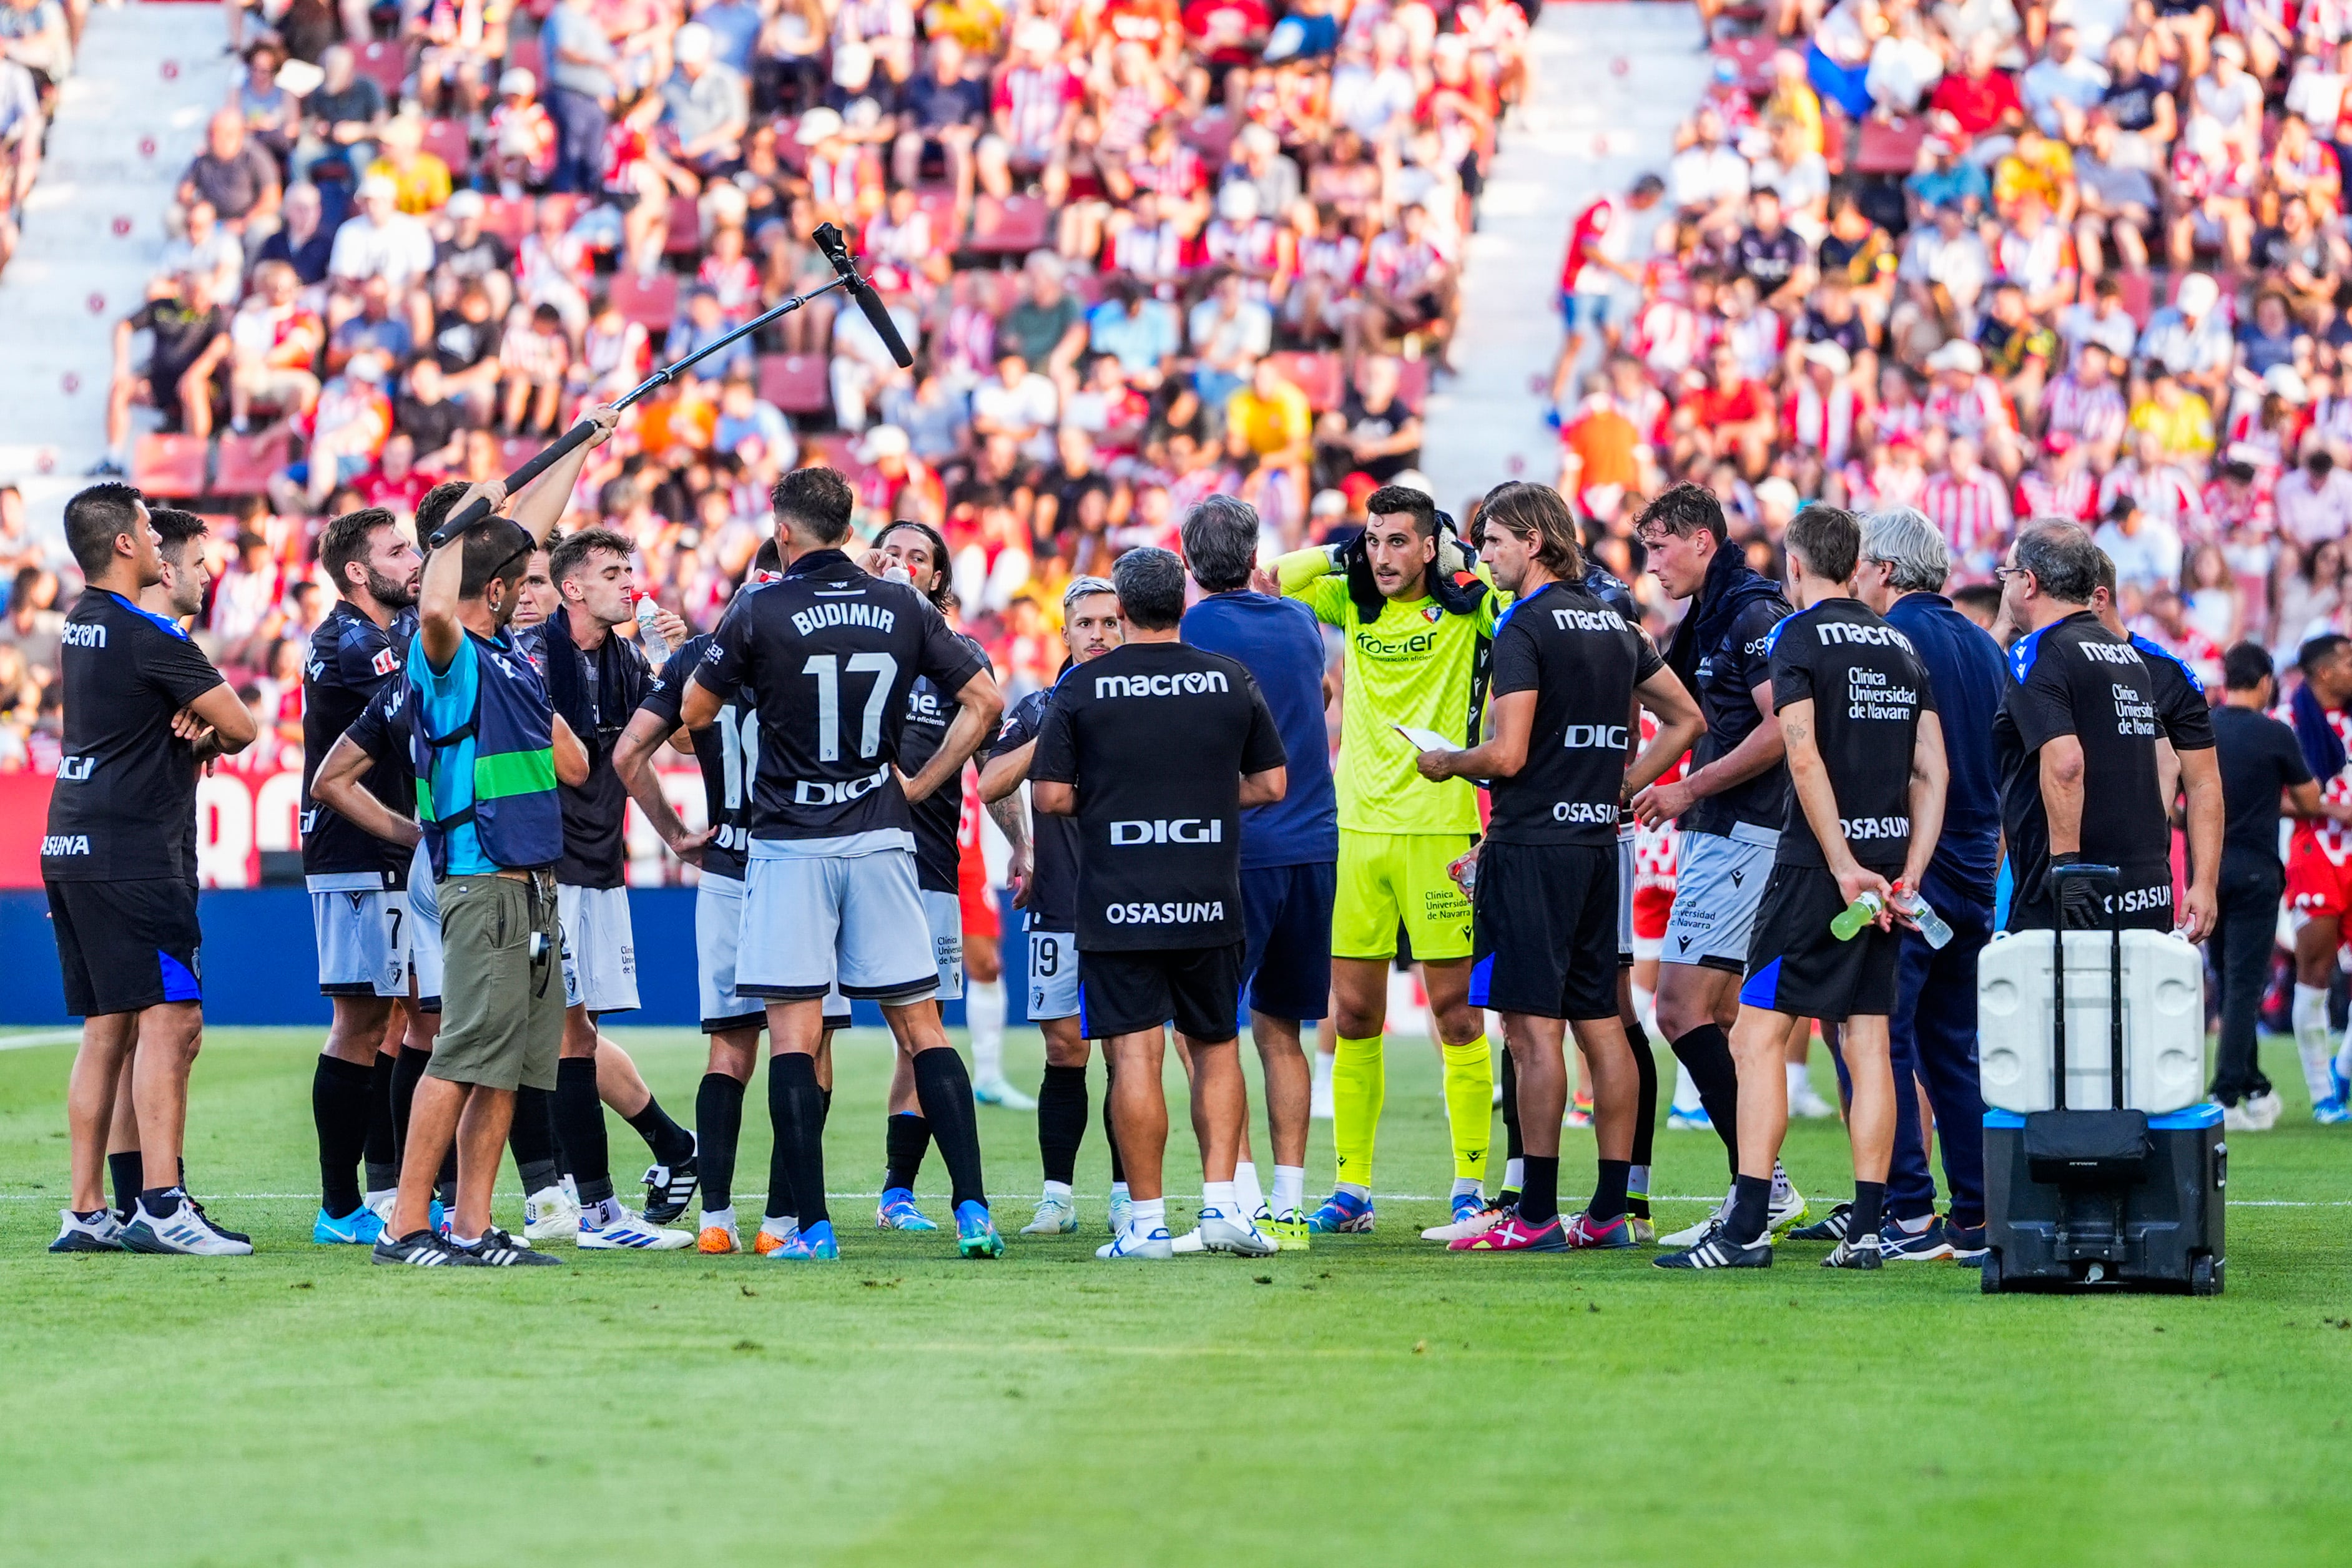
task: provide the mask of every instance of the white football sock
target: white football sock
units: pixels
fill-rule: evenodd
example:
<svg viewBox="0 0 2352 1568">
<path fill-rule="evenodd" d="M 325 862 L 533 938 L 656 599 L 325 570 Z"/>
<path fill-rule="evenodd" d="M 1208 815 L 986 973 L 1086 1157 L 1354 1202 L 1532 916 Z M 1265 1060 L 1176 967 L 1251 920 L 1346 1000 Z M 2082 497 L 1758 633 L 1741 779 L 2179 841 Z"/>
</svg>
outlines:
<svg viewBox="0 0 2352 1568">
<path fill-rule="evenodd" d="M 715 1210 L 707 1208 L 700 1211 L 698 1229 L 732 1228 L 737 1223 L 734 1208 L 731 1205 L 726 1207 Z"/>
<path fill-rule="evenodd" d="M 1301 1211 L 1304 1207 L 1304 1166 L 1285 1166 L 1277 1164 L 1275 1167 L 1271 1204 L 1272 1210 L 1277 1217 Z"/>
<path fill-rule="evenodd" d="M 1483 1196 L 1483 1184 L 1479 1179 L 1457 1177 L 1454 1179 L 1451 1197 L 1468 1195 Z"/>
<path fill-rule="evenodd" d="M 625 1212 L 616 1197 L 583 1207 L 581 1224 L 589 1228 L 601 1228 L 618 1221 Z"/>
<path fill-rule="evenodd" d="M 795 1216 L 763 1217 L 760 1228 L 761 1232 L 780 1239 L 788 1238 L 798 1230 L 797 1219 Z"/>
<path fill-rule="evenodd" d="M 1703 1102 L 1695 1082 L 1686 1067 L 1677 1061 L 1677 1081 L 1671 1106 L 1672 1112 L 1687 1115 L 1703 1109 Z"/>
<path fill-rule="evenodd" d="M 1229 1219 L 1235 1217 L 1237 1199 L 1234 1182 L 1204 1182 L 1202 1204 L 1202 1213 L 1213 1211 Z M 1138 1203 L 1137 1207 L 1139 1224 L 1143 1204 Z"/>
<path fill-rule="evenodd" d="M 1110 1193 L 1114 1199 L 1127 1198 L 1129 1195 L 1129 1185 L 1123 1181 L 1117 1181 L 1111 1184 Z"/>
<path fill-rule="evenodd" d="M 1318 1097 L 1328 1098 L 1331 1089 L 1334 1054 L 1318 1051 L 1312 1057 L 1312 1092 Z"/>
<path fill-rule="evenodd" d="M 1807 1064 L 1801 1062 L 1787 1062 L 1785 1066 L 1787 1092 L 1792 1100 L 1811 1087 Z"/>
<path fill-rule="evenodd" d="M 1073 1196 L 1073 1189 L 1070 1184 L 1048 1180 L 1043 1183 L 1043 1196 L 1049 1198 L 1056 1198 L 1066 1204 L 1071 1203 Z"/>
<path fill-rule="evenodd" d="M 966 1019 L 969 1028 L 975 1079 L 986 1082 L 1002 1078 L 1003 1033 L 1006 1012 L 1006 997 L 1002 980 L 982 983 L 967 981 L 965 996 Z"/>
<path fill-rule="evenodd" d="M 1370 1197 L 1369 1186 L 1343 1182 L 1336 1184 L 1336 1190 L 1354 1197 L 1362 1200 L 1369 1200 Z"/>
<path fill-rule="evenodd" d="M 1236 1164 L 1233 1187 L 1238 1216 L 1244 1218 L 1253 1218 L 1265 1204 L 1265 1196 L 1259 1183 L 1254 1162 L 1239 1160 Z"/>
<path fill-rule="evenodd" d="M 1165 1228 L 1165 1199 L 1135 1200 L 1129 1229 L 1129 1234 L 1139 1239 L 1149 1238 L 1154 1231 Z"/>
<path fill-rule="evenodd" d="M 2334 1092 L 2328 1068 L 2334 1054 L 2331 1049 L 2327 989 L 2297 983 L 2294 988 L 2291 1015 L 2297 1051 L 2308 1091 L 2315 1104 L 2330 1097 Z"/>
<path fill-rule="evenodd" d="M 1506 1190 L 1516 1193 L 1522 1189 L 1524 1183 L 1524 1158 L 1511 1158 L 1507 1160 L 1503 1186 Z"/>
</svg>

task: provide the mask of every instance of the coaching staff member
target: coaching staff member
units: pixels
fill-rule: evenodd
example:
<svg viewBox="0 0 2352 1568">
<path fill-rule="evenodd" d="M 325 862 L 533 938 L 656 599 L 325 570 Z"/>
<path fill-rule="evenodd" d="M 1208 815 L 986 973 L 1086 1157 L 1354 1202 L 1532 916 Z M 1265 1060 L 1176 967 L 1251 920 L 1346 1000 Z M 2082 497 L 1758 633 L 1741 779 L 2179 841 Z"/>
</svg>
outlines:
<svg viewBox="0 0 2352 1568">
<path fill-rule="evenodd" d="M 1042 814 L 1076 817 L 1080 830 L 1078 928 L 1082 1036 L 1108 1040 L 1113 1069 L 1111 1113 L 1134 1203 L 1128 1229 L 1097 1251 L 1102 1259 L 1171 1259 L 1161 1171 L 1168 1122 L 1161 1082 L 1164 1021 L 1172 1018 L 1192 1065 L 1193 1119 L 1202 1161 L 1202 1241 L 1208 1249 L 1263 1256 L 1277 1247 L 1237 1205 L 1233 1174 L 1245 1100 L 1235 1042 L 1245 933 L 1239 873 L 1241 809 L 1279 802 L 1286 791 L 1286 755 L 1275 720 L 1245 665 L 1181 643 L 1185 571 L 1173 552 L 1147 547 L 1120 557 L 1112 574 L 1127 622 L 1123 646 L 1064 676 L 1030 764 L 1034 808 Z"/>
<path fill-rule="evenodd" d="M 1855 596 L 1905 636 L 1927 674 L 1946 745 L 1947 790 L 1941 833 L 1918 892 L 1952 929 L 1952 939 L 1937 950 L 1915 931 L 1899 925 L 1898 1001 L 1891 1021 L 1890 1059 L 1896 1085 L 1923 1084 L 1934 1111 L 1949 1201 L 1948 1217 L 1937 1221 L 1916 1095 L 1897 1092 L 1894 1152 L 1887 1182 L 1881 1248 L 1888 1259 L 1929 1260 L 1952 1255 L 1971 1265 L 1981 1260 L 1983 1243 L 1982 1104 L 1976 1055 L 1977 957 L 1990 937 L 2000 853 L 2000 787 L 1988 737 L 2008 686 L 2000 645 L 1940 591 L 1949 574 L 1949 551 L 1939 528 L 1913 508 L 1900 507 L 1864 518 Z M 1823 1222 L 1821 1239 L 1843 1239 L 1852 1209 L 1844 1205 Z"/>
<path fill-rule="evenodd" d="M 1180 629 L 1187 644 L 1238 660 L 1249 669 L 1276 722 L 1287 758 L 1287 789 L 1281 800 L 1245 811 L 1241 827 L 1241 891 L 1245 930 L 1243 971 L 1253 1034 L 1264 1071 L 1274 1168 L 1270 1211 L 1276 1239 L 1305 1246 L 1304 1167 L 1311 1101 L 1311 1071 L 1301 1042 L 1302 1024 L 1325 1017 L 1330 988 L 1330 933 L 1339 843 L 1337 802 L 1328 754 L 1324 646 L 1314 612 L 1297 601 L 1249 589 L 1261 524 L 1255 508 L 1229 496 L 1212 496 L 1192 508 L 1181 527 L 1185 559 L 1206 597 L 1185 613 Z M 1255 1194 L 1242 1190 L 1239 1199 L 1254 1212 Z"/>
<path fill-rule="evenodd" d="M 249 1254 L 252 1247 L 213 1226 L 187 1197 L 179 1178 L 188 1074 L 202 1027 L 200 933 L 187 801 L 195 768 L 214 757 L 242 750 L 257 735 L 249 711 L 174 621 L 139 608 L 139 594 L 165 579 L 160 539 L 138 490 L 110 482 L 82 490 L 65 507 L 65 537 L 88 585 L 63 624 L 58 658 L 64 697 L 60 760 L 42 843 L 42 865 L 68 1010 L 86 1019 L 68 1088 L 71 1197 L 53 1251 L 121 1250 L 220 1256 Z M 106 1154 L 119 1079 L 127 1059 L 144 1172 L 138 1203 L 127 1224 L 118 1222 L 105 1204 Z"/>
<path fill-rule="evenodd" d="M 619 414 L 607 406 L 591 411 L 596 435 L 557 462 L 518 498 L 514 518 L 495 516 L 504 487 L 494 484 L 459 498 L 459 509 L 487 493 L 495 512 L 428 557 L 419 585 L 420 626 L 404 660 L 419 824 L 434 873 L 444 956 L 442 1025 L 412 1103 L 395 1214 L 371 1254 L 378 1264 L 516 1266 L 556 1261 L 516 1244 L 490 1221 L 491 1189 L 520 1086 L 553 1091 L 564 1018 L 554 870 L 565 845 L 558 782 L 577 787 L 589 776 L 589 758 L 508 630 L 530 558 L 552 530 L 589 451 L 609 438 Z M 457 1147 L 457 1203 L 446 1242 L 427 1222 L 434 1182 L 453 1138 Z"/>
<path fill-rule="evenodd" d="M 2060 894 L 2049 882 L 2052 867 L 2079 862 L 2119 866 L 2122 917 L 2126 926 L 2168 931 L 2176 925 L 2166 802 L 2159 794 L 2157 741 L 2170 740 L 2187 794 L 2191 882 L 2178 923 L 2190 941 L 2201 941 L 2214 925 L 2224 812 L 2212 725 L 2203 704 L 2165 700 L 2141 652 L 2101 625 L 2090 605 L 2099 580 L 2100 552 L 2079 525 L 2044 520 L 2022 529 L 2000 570 L 2005 616 L 2026 632 L 2008 652 L 2012 684 L 1992 727 L 1995 758 L 2002 780 L 2003 821 L 2016 879 L 2009 930 L 2102 928 L 2108 919 L 2100 894 L 2077 879 Z"/>
</svg>

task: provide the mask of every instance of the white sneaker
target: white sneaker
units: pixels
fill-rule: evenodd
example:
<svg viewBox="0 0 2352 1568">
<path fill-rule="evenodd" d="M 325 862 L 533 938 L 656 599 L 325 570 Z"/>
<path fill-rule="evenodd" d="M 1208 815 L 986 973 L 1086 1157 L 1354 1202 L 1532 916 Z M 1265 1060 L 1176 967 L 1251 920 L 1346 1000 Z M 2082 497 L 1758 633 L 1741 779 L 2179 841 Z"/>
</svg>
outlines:
<svg viewBox="0 0 2352 1568">
<path fill-rule="evenodd" d="M 525 1203 L 525 1239 L 534 1242 L 575 1238 L 581 1230 L 581 1209 L 576 1200 L 561 1186 L 546 1187 L 527 1197 Z"/>
<path fill-rule="evenodd" d="M 1208 1250 L 1202 1230 L 1197 1225 L 1193 1229 L 1182 1235 L 1173 1237 L 1171 1243 L 1171 1253 L 1181 1255 L 1202 1254 Z"/>
<path fill-rule="evenodd" d="M 1020 1230 L 1019 1234 L 1041 1236 L 1075 1233 L 1079 1227 L 1074 1204 L 1059 1197 L 1046 1196 L 1035 1204 L 1033 1220 Z"/>
<path fill-rule="evenodd" d="M 1772 1180 L 1773 1184 L 1768 1212 L 1767 1239 L 1773 1238 L 1804 1219 L 1808 1211 L 1806 1199 L 1793 1186 L 1782 1166 L 1776 1161 Z"/>
<path fill-rule="evenodd" d="M 973 1093 L 976 1103 L 1014 1112 L 1034 1112 L 1037 1107 L 1037 1100 L 1017 1089 L 1000 1074 L 973 1084 Z"/>
<path fill-rule="evenodd" d="M 2273 1130 L 2276 1120 L 2273 1117 L 2266 1117 L 2257 1109 L 2255 1101 L 2250 1097 L 2237 1104 L 2223 1107 L 2223 1124 L 2226 1132 L 2256 1133 Z"/>
<path fill-rule="evenodd" d="M 54 1253 L 99 1252 L 120 1252 L 125 1250 L 122 1226 L 110 1210 L 102 1207 L 95 1219 L 84 1221 L 69 1208 L 60 1210 L 61 1228 L 58 1236 L 47 1249 Z"/>
<path fill-rule="evenodd" d="M 2242 1103 L 2244 1109 L 2261 1119 L 2262 1124 L 2257 1130 L 2265 1131 L 2273 1129 L 2281 1117 L 2284 1108 L 2282 1100 L 2274 1089 L 2245 1100 Z"/>
<path fill-rule="evenodd" d="M 1793 1116 L 1807 1119 L 1822 1119 L 1835 1117 L 1835 1108 L 1823 1099 L 1809 1081 L 1789 1095 L 1789 1113 Z"/>
<path fill-rule="evenodd" d="M 582 1249 L 624 1249 L 679 1250 L 695 1244 L 697 1238 L 688 1231 L 651 1225 L 635 1214 L 623 1207 L 610 1222 L 602 1226 L 592 1226 L 583 1215 L 578 1225 L 577 1244 Z"/>
<path fill-rule="evenodd" d="M 1445 1242 L 1483 1234 L 1502 1218 L 1503 1210 L 1496 1205 L 1489 1203 L 1479 1210 L 1459 1220 L 1425 1228 L 1421 1233 L 1422 1239 Z"/>
<path fill-rule="evenodd" d="M 1108 1216 L 1109 1233 L 1115 1237 L 1122 1236 L 1129 1229 L 1132 1214 L 1132 1201 L 1129 1196 L 1114 1193 L 1108 1200 Z"/>
<path fill-rule="evenodd" d="M 1695 1247 L 1717 1222 L 1728 1218 L 1734 1199 L 1728 1192 L 1718 1208 L 1687 1228 L 1658 1238 L 1658 1246 L 1670 1249 L 1685 1249 Z"/>
<path fill-rule="evenodd" d="M 1215 1210 L 1205 1209 L 1200 1212 L 1196 1234 L 1205 1250 L 1247 1257 L 1269 1256 L 1280 1249 L 1275 1239 L 1259 1230 L 1252 1221 L 1237 1215 L 1228 1216 Z"/>
<path fill-rule="evenodd" d="M 142 1198 L 135 1208 L 131 1222 L 121 1230 L 121 1243 L 126 1250 L 143 1253 L 204 1256 L 247 1256 L 254 1251 L 250 1240 L 225 1232 L 206 1218 L 183 1193 L 174 1207 L 161 1217 L 149 1214 Z"/>
<path fill-rule="evenodd" d="M 1173 1242 L 1168 1230 L 1162 1226 L 1146 1234 L 1129 1228 L 1097 1250 L 1097 1258 L 1105 1260 L 1171 1260 L 1173 1255 Z"/>
<path fill-rule="evenodd" d="M 397 1192 L 395 1188 L 391 1192 L 372 1196 L 365 1200 L 365 1207 L 380 1219 L 387 1231 L 391 1229 L 394 1212 L 397 1206 Z"/>
</svg>

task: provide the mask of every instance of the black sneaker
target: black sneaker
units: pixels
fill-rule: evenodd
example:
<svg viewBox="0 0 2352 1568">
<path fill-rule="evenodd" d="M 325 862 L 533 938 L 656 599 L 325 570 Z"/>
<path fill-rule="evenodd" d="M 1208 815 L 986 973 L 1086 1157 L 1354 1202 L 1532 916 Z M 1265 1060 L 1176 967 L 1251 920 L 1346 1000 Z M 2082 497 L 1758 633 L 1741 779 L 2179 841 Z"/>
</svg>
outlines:
<svg viewBox="0 0 2352 1568">
<path fill-rule="evenodd" d="M 690 1153 L 675 1166 L 656 1165 L 648 1168 L 643 1180 L 646 1195 L 643 1214 L 648 1224 L 667 1225 L 685 1212 L 698 1185 L 698 1153 Z"/>
<path fill-rule="evenodd" d="M 1653 1260 L 1654 1266 L 1675 1270 L 1761 1269 L 1772 1266 L 1774 1248 L 1762 1239 L 1745 1246 L 1730 1239 L 1720 1221 L 1711 1224 L 1698 1241 L 1687 1249 L 1662 1254 Z"/>
<path fill-rule="evenodd" d="M 559 1260 L 551 1255 L 536 1252 L 499 1228 L 492 1227 L 477 1241 L 469 1246 L 450 1242 L 451 1250 L 470 1258 L 476 1265 L 493 1267 L 556 1265 Z"/>
<path fill-rule="evenodd" d="M 1789 1231 L 1787 1239 L 1793 1240 L 1843 1242 L 1848 1235 L 1852 1213 L 1852 1204 L 1843 1202 L 1838 1204 L 1820 1221 Z"/>
<path fill-rule="evenodd" d="M 1869 1270 L 1882 1270 L 1885 1260 L 1876 1234 L 1857 1237 L 1850 1236 L 1841 1239 L 1835 1249 L 1820 1261 L 1822 1268 Z"/>
<path fill-rule="evenodd" d="M 453 1247 L 450 1243 L 428 1228 L 394 1239 L 388 1233 L 373 1243 L 371 1262 L 381 1265 L 407 1265 L 422 1267 L 478 1265 L 478 1260 Z"/>
<path fill-rule="evenodd" d="M 1958 1227 L 1947 1218 L 1944 1222 L 1945 1239 L 1951 1248 L 1953 1260 L 1958 1266 L 1974 1269 L 1983 1267 L 1988 1249 L 1986 1228 L 1982 1225 L 1971 1228 Z"/>
</svg>

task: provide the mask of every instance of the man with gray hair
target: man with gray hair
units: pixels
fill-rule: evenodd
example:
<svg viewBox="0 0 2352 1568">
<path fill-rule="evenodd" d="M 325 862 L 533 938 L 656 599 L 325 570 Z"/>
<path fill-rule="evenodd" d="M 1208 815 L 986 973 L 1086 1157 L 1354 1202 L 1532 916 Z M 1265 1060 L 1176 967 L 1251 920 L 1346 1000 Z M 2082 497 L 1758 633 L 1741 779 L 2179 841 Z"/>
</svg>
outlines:
<svg viewBox="0 0 2352 1568">
<path fill-rule="evenodd" d="M 1235 1040 L 1245 930 L 1240 905 L 1241 810 L 1279 802 L 1286 791 L 1286 750 L 1254 677 L 1241 663 L 1181 643 L 1185 571 L 1174 553 L 1148 546 L 1122 555 L 1112 573 L 1126 622 L 1126 642 L 1058 685 L 1030 767 L 1034 809 L 1044 815 L 1075 818 L 1080 841 L 1076 925 L 1079 951 L 1081 1033 L 1110 1042 L 1113 1124 L 1133 1197 L 1129 1227 L 1097 1254 L 1107 1260 L 1167 1260 L 1173 1255 L 1161 1177 L 1168 1113 L 1161 1084 L 1165 1022 L 1172 1018 L 1192 1068 L 1193 1121 L 1204 1178 L 1199 1227 L 1205 1249 L 1261 1257 L 1277 1249 L 1239 1205 L 1233 1176 L 1245 1102 Z"/>
<path fill-rule="evenodd" d="M 2166 804 L 2158 786 L 2157 740 L 2168 737 L 2177 752 L 2211 751 L 2215 739 L 2206 713 L 2159 706 L 2149 670 L 2139 651 L 2102 626 L 2090 607 L 2102 558 L 2087 531 L 2075 523 L 2043 520 L 2021 529 L 2000 569 L 2006 618 L 2026 632 L 2008 653 L 2012 680 L 1991 729 L 1996 760 L 2002 781 L 2003 823 L 2017 877 L 2007 925 L 2010 931 L 2102 928 L 2109 917 L 2101 894 L 2081 878 L 2053 885 L 2053 869 L 2079 862 L 2120 867 L 2121 919 L 2126 926 L 2168 931 L 2178 924 L 2191 941 L 2200 941 L 2212 928 L 2217 906 L 2221 821 L 2217 768 L 2189 768 L 2193 880 L 2176 922 Z"/>
<path fill-rule="evenodd" d="M 1331 916 L 1337 888 L 1338 817 L 1324 715 L 1329 695 L 1320 632 L 1312 612 L 1296 601 L 1252 590 L 1262 523 L 1255 508 L 1233 497 L 1216 494 L 1194 506 L 1181 527 L 1185 558 L 1205 597 L 1184 614 L 1181 630 L 1186 643 L 1241 661 L 1257 681 L 1288 757 L 1288 790 L 1282 800 L 1244 812 L 1241 827 L 1241 896 L 1245 930 L 1242 977 L 1250 1005 L 1252 1032 L 1264 1069 L 1274 1168 L 1271 1202 L 1262 1202 L 1245 1126 L 1236 1167 L 1237 1200 L 1286 1249 L 1309 1245 L 1303 1197 L 1312 1076 L 1301 1042 L 1303 1022 L 1325 1017 L 1329 995 Z"/>
<path fill-rule="evenodd" d="M 1919 893 L 1951 927 L 1952 939 L 1937 949 L 1916 931 L 1903 929 L 1898 957 L 1898 1003 L 1890 1026 L 1891 1061 L 1898 1091 L 1916 1080 L 1927 1090 L 1939 1131 L 1949 1211 L 1938 1219 L 1916 1094 L 1897 1092 L 1895 1141 L 1880 1236 L 1882 1255 L 1889 1261 L 1954 1257 L 1969 1267 L 1981 1263 L 1985 1247 L 1980 1097 L 1974 1030 L 1977 957 L 1990 937 L 2000 852 L 2000 789 L 1991 748 L 1985 744 L 2008 687 L 2000 646 L 1941 592 L 1949 572 L 1949 549 L 1939 529 L 1917 510 L 1905 506 L 1869 516 L 1863 522 L 1856 596 L 1906 637 L 1927 672 L 1945 737 L 1948 779 L 1942 832 Z M 1843 1239 L 1846 1205 L 1822 1222 Z"/>
</svg>

